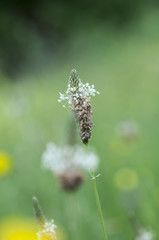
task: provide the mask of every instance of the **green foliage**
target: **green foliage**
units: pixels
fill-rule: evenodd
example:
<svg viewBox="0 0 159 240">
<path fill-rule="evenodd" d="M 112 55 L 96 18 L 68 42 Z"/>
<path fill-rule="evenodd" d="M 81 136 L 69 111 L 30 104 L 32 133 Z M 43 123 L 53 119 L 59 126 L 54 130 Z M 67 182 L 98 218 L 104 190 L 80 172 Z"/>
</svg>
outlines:
<svg viewBox="0 0 159 240">
<path fill-rule="evenodd" d="M 132 1 L 122 0 L 118 1 L 114 0 L 99 0 L 101 1 L 94 0 L 68 1 L 60 0 L 49 1 L 51 0 L 32 1 L 20 0 L 22 1 L 13 0 L 3 2 L 0 9 L 0 61 L 1 67 L 5 73 L 12 77 L 16 77 L 30 69 L 33 71 L 37 71 L 38 67 L 43 68 L 49 65 L 51 60 L 56 64 L 57 58 L 63 59 L 64 51 L 69 57 L 71 35 L 77 28 L 93 27 L 97 23 L 102 24 L 111 23 L 119 29 L 120 29 L 124 26 L 128 26 L 129 22 L 133 19 L 139 18 L 142 13 L 143 9 L 148 8 L 148 10 L 153 6 L 158 7 L 158 0 L 136 0 Z"/>
<path fill-rule="evenodd" d="M 1 144 L 0 149 L 10 154 L 13 162 L 13 170 L 5 177 L 0 179 L 1 196 L 0 201 L 0 218 L 15 214 L 33 217 L 31 199 L 33 195 L 37 196 L 47 216 L 55 219 L 57 225 L 61 226 L 68 234 L 68 239 L 96 240 L 102 238 L 101 230 L 99 225 L 96 206 L 89 174 L 84 185 L 75 193 L 71 196 L 59 189 L 56 180 L 51 173 L 41 169 L 41 155 L 45 148 L 46 143 L 50 141 L 60 144 L 62 137 L 65 132 L 64 127 L 68 115 L 57 101 L 58 97 L 58 92 L 65 88 L 69 70 L 75 65 L 79 70 L 81 78 L 87 78 L 88 82 L 95 84 L 101 93 L 98 98 L 92 100 L 93 110 L 93 120 L 95 124 L 91 145 L 95 147 L 100 159 L 100 166 L 98 172 L 102 175 L 97 181 L 101 203 L 109 237 L 112 240 L 122 240 L 135 239 L 128 218 L 129 212 L 134 211 L 143 227 L 150 226 L 159 235 L 158 225 L 159 205 L 158 197 L 159 193 L 158 183 L 159 153 L 158 149 L 159 135 L 159 113 L 158 109 L 159 103 L 159 70 L 158 66 L 159 38 L 157 21 L 158 16 L 154 13 L 145 17 L 143 22 L 131 26 L 127 32 L 117 32 L 100 27 L 90 33 L 84 32 L 72 39 L 73 47 L 72 54 L 65 64 L 61 65 L 54 71 L 14 83 L 2 80 L 0 91 L 0 128 Z M 139 134 L 135 141 L 128 144 L 116 134 L 116 125 L 125 119 L 137 121 L 139 128 Z M 122 187 L 123 182 L 120 178 L 123 168 L 126 173 L 127 169 L 133 170 L 126 182 L 126 188 Z M 131 182 L 135 174 L 135 185 Z M 116 179 L 122 182 L 117 184 Z"/>
</svg>

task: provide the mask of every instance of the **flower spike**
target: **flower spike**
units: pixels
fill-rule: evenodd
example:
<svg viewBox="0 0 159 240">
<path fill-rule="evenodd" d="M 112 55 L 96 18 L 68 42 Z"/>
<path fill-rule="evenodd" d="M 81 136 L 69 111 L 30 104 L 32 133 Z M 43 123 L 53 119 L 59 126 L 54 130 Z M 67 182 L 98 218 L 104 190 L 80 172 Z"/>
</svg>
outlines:
<svg viewBox="0 0 159 240">
<path fill-rule="evenodd" d="M 73 69 L 70 76 L 68 85 L 68 89 L 66 90 L 65 94 L 59 93 L 60 95 L 59 102 L 66 101 L 70 108 L 75 114 L 75 116 L 80 128 L 80 136 L 83 143 L 85 144 L 89 142 L 91 138 L 92 134 L 92 126 L 94 125 L 91 119 L 92 119 L 91 97 L 92 96 L 96 96 L 94 95 L 99 94 L 99 92 L 95 90 L 94 85 L 89 86 L 89 83 L 83 84 L 77 73 L 78 72 L 74 69 Z M 65 107 L 65 105 L 62 106 Z"/>
<path fill-rule="evenodd" d="M 39 226 L 39 230 L 37 234 L 38 240 L 56 240 L 56 234 L 55 230 L 56 226 L 54 223 L 54 220 L 48 221 L 47 220 L 42 211 L 39 203 L 36 197 L 33 197 L 33 205 L 36 218 Z"/>
</svg>

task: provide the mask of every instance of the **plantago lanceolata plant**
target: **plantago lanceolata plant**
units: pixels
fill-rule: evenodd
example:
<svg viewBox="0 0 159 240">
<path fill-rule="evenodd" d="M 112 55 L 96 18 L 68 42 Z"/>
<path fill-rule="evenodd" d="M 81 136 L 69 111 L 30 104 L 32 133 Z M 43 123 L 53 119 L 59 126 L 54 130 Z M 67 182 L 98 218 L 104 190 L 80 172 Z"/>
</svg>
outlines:
<svg viewBox="0 0 159 240">
<path fill-rule="evenodd" d="M 70 125 L 67 144 L 63 147 L 59 147 L 55 144 L 51 142 L 47 144 L 46 150 L 43 154 L 42 159 L 42 163 L 43 167 L 48 169 L 55 173 L 59 180 L 60 184 L 62 188 L 68 191 L 76 189 L 83 181 L 83 176 L 81 172 L 82 168 L 92 172 L 92 180 L 94 188 L 95 197 L 100 218 L 100 220 L 103 232 L 104 240 L 107 240 L 107 238 L 102 210 L 99 197 L 96 182 L 97 175 L 95 178 L 93 171 L 96 167 L 98 163 L 98 157 L 93 153 L 83 148 L 76 143 L 76 130 L 75 125 L 73 120 Z M 81 81 L 75 69 L 71 70 L 71 75 L 69 79 L 68 88 L 64 94 L 60 93 L 60 97 L 59 102 L 66 101 L 74 115 L 77 122 L 78 122 L 80 129 L 80 136 L 83 143 L 88 143 L 91 137 L 92 133 L 92 129 L 93 123 L 91 119 L 92 117 L 91 100 L 91 96 L 96 96 L 94 95 L 100 93 L 94 89 L 94 85 L 90 86 L 88 83 L 84 84 Z M 47 222 L 43 216 L 36 198 L 33 198 L 34 206 L 36 215 L 39 222 L 40 229 L 41 229 L 38 235 L 40 240 L 41 240 L 40 236 L 43 234 L 46 234 L 46 227 L 51 225 Z M 52 228 L 53 238 L 55 235 L 54 228 Z M 53 225 L 54 226 L 53 222 L 51 222 Z M 65 107 L 65 105 L 62 106 Z"/>
<path fill-rule="evenodd" d="M 56 240 L 56 234 L 55 230 L 56 226 L 54 223 L 54 220 L 48 221 L 44 215 L 42 211 L 39 203 L 36 197 L 33 197 L 33 205 L 36 218 L 38 223 L 39 229 L 38 233 L 37 234 L 38 240 Z"/>
<path fill-rule="evenodd" d="M 87 143 L 90 141 L 92 134 L 92 128 L 93 124 L 92 119 L 91 96 L 95 96 L 95 94 L 99 94 L 99 92 L 95 90 L 94 85 L 89 86 L 89 83 L 83 84 L 77 73 L 77 72 L 74 68 L 71 72 L 70 79 L 69 77 L 68 87 L 65 93 L 64 94 L 60 93 L 59 92 L 60 96 L 59 102 L 65 101 L 69 106 L 72 112 L 73 111 L 74 112 L 76 119 L 79 124 L 80 130 L 80 136 L 83 143 Z M 64 108 L 67 105 L 63 105 Z"/>
<path fill-rule="evenodd" d="M 63 147 L 59 147 L 55 145 L 57 144 L 52 143 L 48 143 L 47 146 L 46 150 L 43 154 L 42 159 L 42 165 L 43 167 L 52 171 L 58 177 L 61 187 L 66 190 L 73 190 L 75 189 L 83 182 L 84 178 L 82 172 L 81 174 L 81 170 L 85 170 L 89 171 L 91 170 L 95 170 L 98 164 L 98 156 L 94 153 L 86 149 L 84 149 L 80 146 L 76 144 L 77 145 L 67 145 Z"/>
<path fill-rule="evenodd" d="M 47 150 L 43 153 L 42 160 L 42 166 L 47 169 L 51 170 L 57 177 L 60 184 L 61 188 L 67 191 L 71 191 L 75 190 L 81 185 L 84 180 L 84 176 L 82 171 L 85 170 L 89 171 L 91 170 L 95 170 L 98 164 L 98 156 L 94 153 L 80 146 L 77 142 L 77 127 L 76 122 L 74 116 L 71 116 L 71 118 L 69 118 L 69 126 L 65 134 L 65 145 L 61 147 L 59 147 L 54 143 L 48 143 L 46 149 Z"/>
</svg>

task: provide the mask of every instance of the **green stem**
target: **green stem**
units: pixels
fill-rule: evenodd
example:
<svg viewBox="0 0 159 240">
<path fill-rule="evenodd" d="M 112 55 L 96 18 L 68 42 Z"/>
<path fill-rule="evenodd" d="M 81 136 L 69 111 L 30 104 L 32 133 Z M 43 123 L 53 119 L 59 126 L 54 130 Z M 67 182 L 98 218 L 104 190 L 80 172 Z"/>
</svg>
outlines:
<svg viewBox="0 0 159 240">
<path fill-rule="evenodd" d="M 107 236 L 105 227 L 103 215 L 101 206 L 98 192 L 97 188 L 96 179 L 98 176 L 96 177 L 95 178 L 94 174 L 95 173 L 91 174 L 92 178 L 92 182 L 93 184 L 94 190 L 96 201 L 97 206 L 100 219 L 100 221 L 104 237 L 104 240 L 107 240 Z"/>
</svg>

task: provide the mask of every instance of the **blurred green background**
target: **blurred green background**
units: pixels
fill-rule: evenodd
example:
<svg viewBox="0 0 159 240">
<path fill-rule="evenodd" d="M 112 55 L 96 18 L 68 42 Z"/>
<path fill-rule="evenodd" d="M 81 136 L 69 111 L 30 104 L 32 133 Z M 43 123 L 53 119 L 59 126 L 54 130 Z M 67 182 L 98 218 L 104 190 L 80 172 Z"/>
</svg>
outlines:
<svg viewBox="0 0 159 240">
<path fill-rule="evenodd" d="M 121 240 L 136 239 L 128 217 L 129 213 L 133 211 L 142 227 L 149 227 L 158 237 L 159 195 L 158 161 L 159 123 L 159 12 L 157 1 L 98 1 L 20 1 L 5 1 L 0 8 L 0 157 L 0 235 L 2 240 L 22 240 L 18 237 L 8 238 L 4 231 L 9 232 L 13 224 L 11 219 L 16 217 L 20 220 L 16 222 L 18 230 L 19 222 L 33 221 L 32 196 L 37 196 L 45 213 L 49 218 L 53 218 L 67 239 L 74 240 L 102 239 L 102 235 L 89 172 L 85 182 L 78 191 L 72 194 L 63 192 L 59 187 L 55 178 L 52 173 L 41 168 L 41 157 L 47 142 L 52 141 L 60 145 L 65 134 L 69 111 L 63 108 L 57 101 L 60 92 L 65 91 L 71 69 L 76 68 L 83 82 L 93 84 L 101 94 L 92 99 L 94 128 L 90 147 L 95 148 L 100 160 L 100 164 L 96 174 L 101 173 L 101 177 L 97 180 L 102 207 L 109 238 L 113 240 Z M 132 141 L 128 142 L 119 136 L 116 130 L 117 126 L 124 121 L 135 121 L 138 127 L 138 136 Z"/>
</svg>

